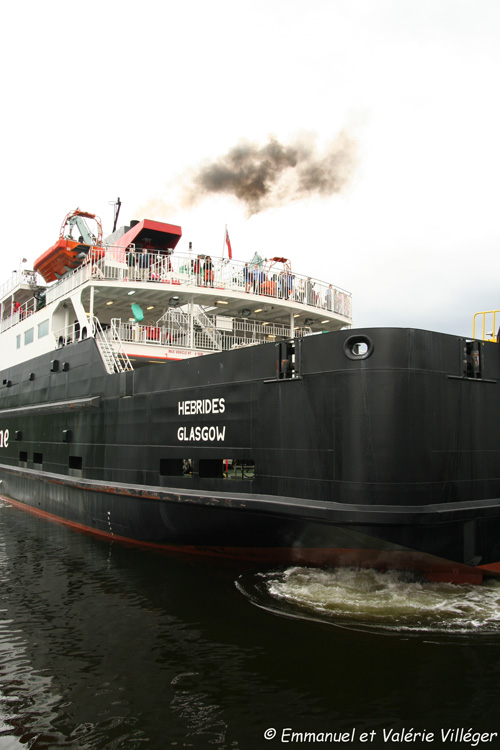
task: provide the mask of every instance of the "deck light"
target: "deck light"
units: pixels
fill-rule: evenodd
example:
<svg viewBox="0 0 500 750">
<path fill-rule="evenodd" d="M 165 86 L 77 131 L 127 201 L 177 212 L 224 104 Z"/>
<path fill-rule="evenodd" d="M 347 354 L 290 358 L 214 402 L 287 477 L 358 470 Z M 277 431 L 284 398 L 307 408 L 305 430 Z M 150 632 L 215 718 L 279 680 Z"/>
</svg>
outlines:
<svg viewBox="0 0 500 750">
<path fill-rule="evenodd" d="M 263 308 L 258 308 L 260 309 L 257 309 L 253 312 L 258 313 L 259 313 L 263 311 Z"/>
</svg>

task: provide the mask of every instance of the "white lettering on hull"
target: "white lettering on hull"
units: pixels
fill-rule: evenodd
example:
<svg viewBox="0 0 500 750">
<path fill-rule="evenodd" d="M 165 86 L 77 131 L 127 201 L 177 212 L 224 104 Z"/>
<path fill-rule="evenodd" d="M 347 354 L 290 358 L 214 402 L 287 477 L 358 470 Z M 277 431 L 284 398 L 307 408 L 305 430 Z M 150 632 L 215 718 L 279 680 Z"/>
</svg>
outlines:
<svg viewBox="0 0 500 750">
<path fill-rule="evenodd" d="M 177 438 L 179 442 L 221 442 L 225 441 L 226 425 L 202 425 L 196 424 L 192 426 L 188 425 L 179 427 L 177 431 Z M 186 416 L 209 415 L 219 415 L 224 414 L 226 409 L 225 398 L 209 398 L 178 401 L 178 415 Z"/>
<path fill-rule="evenodd" d="M 213 425 L 211 426 L 198 426 L 188 427 L 184 426 L 178 428 L 177 435 L 178 440 L 182 442 L 217 442 L 225 440 L 225 434 L 226 426 Z"/>
<path fill-rule="evenodd" d="M 211 414 L 221 414 L 225 412 L 225 398 L 214 398 L 212 399 L 203 399 L 182 401 L 178 402 L 178 415 L 184 415 Z"/>
</svg>

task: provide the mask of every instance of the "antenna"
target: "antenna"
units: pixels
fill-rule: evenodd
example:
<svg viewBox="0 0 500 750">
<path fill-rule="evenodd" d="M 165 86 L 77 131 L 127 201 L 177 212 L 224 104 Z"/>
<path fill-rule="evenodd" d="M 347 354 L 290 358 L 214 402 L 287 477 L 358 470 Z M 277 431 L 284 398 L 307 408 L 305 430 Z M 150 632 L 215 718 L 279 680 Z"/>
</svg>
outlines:
<svg viewBox="0 0 500 750">
<path fill-rule="evenodd" d="M 113 234 L 116 230 L 116 228 L 119 214 L 121 206 L 121 201 L 119 197 L 118 197 L 116 202 L 114 202 L 114 215 Z"/>
</svg>

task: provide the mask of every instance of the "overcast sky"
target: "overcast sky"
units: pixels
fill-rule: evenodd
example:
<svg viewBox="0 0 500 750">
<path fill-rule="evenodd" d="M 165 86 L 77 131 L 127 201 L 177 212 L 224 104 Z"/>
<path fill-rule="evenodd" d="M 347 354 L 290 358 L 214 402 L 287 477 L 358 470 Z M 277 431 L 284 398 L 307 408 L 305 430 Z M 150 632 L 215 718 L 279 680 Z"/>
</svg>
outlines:
<svg viewBox="0 0 500 750">
<path fill-rule="evenodd" d="M 181 252 L 191 240 L 196 251 L 221 255 L 226 223 L 236 259 L 247 260 L 255 253 L 290 257 L 294 269 L 352 291 L 355 326 L 393 325 L 435 329 L 470 336 L 474 311 L 499 308 L 500 76 L 500 2 L 496 0 L 226 0 L 57 2 L 28 2 L 4 7 L 2 43 L 2 140 L 1 216 L 4 237 L 0 260 L 2 280 L 26 257 L 30 264 L 56 240 L 65 213 L 77 207 L 100 214 L 107 232 L 112 231 L 112 200 L 121 197 L 123 222 L 148 217 L 182 225 Z M 350 163 L 337 193 L 299 197 L 278 189 L 269 206 L 250 216 L 247 204 L 227 194 L 202 196 L 189 207 L 180 198 L 188 176 L 219 159 L 240 143 L 260 149 L 272 138 L 285 147 L 306 140 L 321 158 L 341 133 L 350 140 Z"/>
</svg>

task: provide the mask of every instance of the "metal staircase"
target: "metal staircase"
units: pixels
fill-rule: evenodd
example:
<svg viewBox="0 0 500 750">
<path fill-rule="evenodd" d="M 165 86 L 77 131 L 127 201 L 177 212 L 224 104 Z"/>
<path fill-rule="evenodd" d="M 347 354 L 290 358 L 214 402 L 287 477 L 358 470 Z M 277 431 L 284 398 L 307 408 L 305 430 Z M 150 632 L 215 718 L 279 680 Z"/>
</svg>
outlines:
<svg viewBox="0 0 500 750">
<path fill-rule="evenodd" d="M 203 310 L 199 309 L 192 315 L 193 335 L 193 344 L 195 348 L 204 349 L 211 351 L 222 351 L 223 346 L 221 334 L 215 329 L 215 318 L 208 316 Z M 184 340 L 181 345 L 188 346 L 191 339 L 191 321 L 190 314 L 184 310 L 176 309 L 170 309 L 158 320 L 156 325 L 165 325 L 171 336 L 178 341 Z"/>
<path fill-rule="evenodd" d="M 133 367 L 124 349 L 123 344 L 119 336 L 114 320 L 112 320 L 111 329 L 112 344 L 103 330 L 99 320 L 94 316 L 91 321 L 93 334 L 98 347 L 107 372 L 110 374 L 128 371 L 132 371 Z"/>
<path fill-rule="evenodd" d="M 222 351 L 223 346 L 222 343 L 222 337 L 215 327 L 215 319 L 208 316 L 203 310 L 199 309 L 193 316 L 193 325 L 198 325 L 203 337 L 205 337 L 205 341 L 208 341 L 212 343 L 215 350 Z"/>
</svg>

